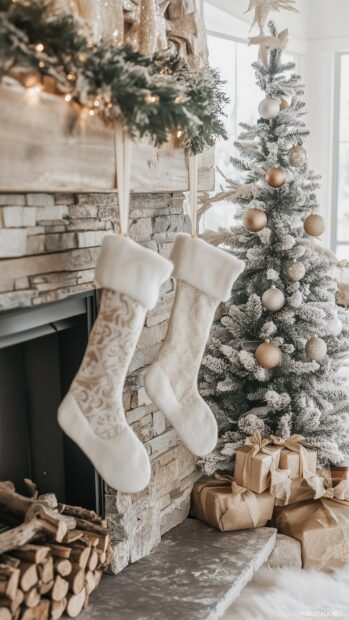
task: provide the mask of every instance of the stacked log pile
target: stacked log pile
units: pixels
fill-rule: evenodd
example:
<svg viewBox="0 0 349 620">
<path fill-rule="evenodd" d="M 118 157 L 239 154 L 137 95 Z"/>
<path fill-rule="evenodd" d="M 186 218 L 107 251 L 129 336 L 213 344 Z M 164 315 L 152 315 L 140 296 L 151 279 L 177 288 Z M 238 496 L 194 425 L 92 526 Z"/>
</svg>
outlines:
<svg viewBox="0 0 349 620">
<path fill-rule="evenodd" d="M 88 603 L 89 596 L 98 585 L 104 571 L 110 563 L 111 556 L 107 523 L 94 512 L 86 509 L 59 503 L 53 494 L 39 495 L 34 484 L 30 481 L 26 481 L 28 496 L 17 493 L 12 482 L 0 482 L 0 620 L 56 620 L 64 614 L 72 618 L 76 617 Z"/>
</svg>

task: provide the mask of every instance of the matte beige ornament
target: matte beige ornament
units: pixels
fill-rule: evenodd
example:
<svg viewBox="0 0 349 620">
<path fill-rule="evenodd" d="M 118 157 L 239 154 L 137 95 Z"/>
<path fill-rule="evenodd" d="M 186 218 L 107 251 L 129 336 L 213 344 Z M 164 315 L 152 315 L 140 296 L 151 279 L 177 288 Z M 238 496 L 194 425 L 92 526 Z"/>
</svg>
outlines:
<svg viewBox="0 0 349 620">
<path fill-rule="evenodd" d="M 274 285 L 273 284 L 270 288 L 265 291 L 262 297 L 262 302 L 264 307 L 268 310 L 272 312 L 276 312 L 282 309 L 285 303 L 285 298 L 283 292 Z"/>
<path fill-rule="evenodd" d="M 258 109 L 259 113 L 262 118 L 266 120 L 270 120 L 274 119 L 279 115 L 280 111 L 280 102 L 276 99 L 268 97 L 260 102 Z"/>
<path fill-rule="evenodd" d="M 262 230 L 266 226 L 267 222 L 267 217 L 264 211 L 260 209 L 256 208 L 249 208 L 243 217 L 243 223 L 246 229 L 252 232 L 258 232 Z"/>
<path fill-rule="evenodd" d="M 307 158 L 307 153 L 305 149 L 301 146 L 299 145 L 294 145 L 290 150 L 288 154 L 288 158 L 290 163 L 292 167 L 300 168 L 304 166 L 306 162 Z"/>
<path fill-rule="evenodd" d="M 306 271 L 304 265 L 301 261 L 297 261 L 295 260 L 291 263 L 290 263 L 287 270 L 287 274 L 290 280 L 294 281 L 292 282 L 297 282 L 303 279 L 304 276 Z"/>
<path fill-rule="evenodd" d="M 305 348 L 306 353 L 308 358 L 312 361 L 320 362 L 326 357 L 327 351 L 327 346 L 324 340 L 317 336 L 315 336 L 307 341 Z"/>
<path fill-rule="evenodd" d="M 280 103 L 280 110 L 282 111 L 288 108 L 289 107 L 289 103 L 288 102 L 285 98 L 281 98 Z"/>
<path fill-rule="evenodd" d="M 266 181 L 268 185 L 276 189 L 278 189 L 282 187 L 285 183 L 287 179 L 287 174 L 285 170 L 283 168 L 279 167 L 272 167 L 267 173 L 265 177 Z"/>
<path fill-rule="evenodd" d="M 281 364 L 282 356 L 281 352 L 278 346 L 277 346 L 267 341 L 259 345 L 256 350 L 255 355 L 256 360 L 260 366 L 267 369 L 271 369 L 276 367 Z"/>
<path fill-rule="evenodd" d="M 314 237 L 318 237 L 324 232 L 325 228 L 325 224 L 324 220 L 321 215 L 317 214 L 311 214 L 304 220 L 304 229 L 307 234 Z"/>
</svg>

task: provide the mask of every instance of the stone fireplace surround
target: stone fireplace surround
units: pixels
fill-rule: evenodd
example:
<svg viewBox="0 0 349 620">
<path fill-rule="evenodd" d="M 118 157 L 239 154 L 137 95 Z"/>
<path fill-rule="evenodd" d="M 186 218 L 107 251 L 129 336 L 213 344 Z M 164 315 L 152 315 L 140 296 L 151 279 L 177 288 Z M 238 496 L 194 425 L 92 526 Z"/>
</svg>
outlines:
<svg viewBox="0 0 349 620">
<path fill-rule="evenodd" d="M 113 229 L 113 224 L 117 218 L 117 193 L 92 194 L 52 193 L 0 194 L 0 311 L 49 304 L 77 294 L 95 290 L 94 270 L 103 236 Z M 185 520 L 189 509 L 190 495 L 193 484 L 200 476 L 195 458 L 180 441 L 176 433 L 148 398 L 143 385 L 145 369 L 157 352 L 165 336 L 174 295 L 174 286 L 171 280 L 163 286 L 158 306 L 147 314 L 144 328 L 131 364 L 125 387 L 124 402 L 128 421 L 145 445 L 151 458 L 153 473 L 150 485 L 144 492 L 134 495 L 119 493 L 109 488 L 105 488 L 105 512 L 109 516 L 114 554 L 111 570 L 116 573 L 149 553 L 160 541 L 161 535 Z M 189 221 L 183 210 L 183 195 L 179 193 L 132 194 L 130 210 L 130 236 L 136 241 L 168 258 L 176 233 L 190 230 Z"/>
</svg>

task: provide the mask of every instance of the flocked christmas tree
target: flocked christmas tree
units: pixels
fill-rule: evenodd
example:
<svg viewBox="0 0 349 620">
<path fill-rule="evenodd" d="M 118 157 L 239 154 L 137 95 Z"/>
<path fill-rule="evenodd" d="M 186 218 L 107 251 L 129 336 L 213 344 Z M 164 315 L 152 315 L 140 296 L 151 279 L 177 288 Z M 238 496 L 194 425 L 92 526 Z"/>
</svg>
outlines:
<svg viewBox="0 0 349 620">
<path fill-rule="evenodd" d="M 306 447 L 318 450 L 320 462 L 339 462 L 349 449 L 349 405 L 348 394 L 338 373 L 343 356 L 349 348 L 349 316 L 335 304 L 334 257 L 315 240 L 324 231 L 324 221 L 316 212 L 319 206 L 316 195 L 319 179 L 309 168 L 307 154 L 303 144 L 308 133 L 304 120 L 303 86 L 293 64 L 282 60 L 282 50 L 287 40 L 287 30 L 279 34 L 274 24 L 269 21 L 270 36 L 265 36 L 263 28 L 268 9 L 261 18 L 256 14 L 262 33 L 250 41 L 260 45 L 259 61 L 254 64 L 258 83 L 265 96 L 259 107 L 259 119 L 256 125 L 241 124 L 242 132 L 235 145 L 240 155 L 231 159 L 235 168 L 245 173 L 245 183 L 228 182 L 230 186 L 223 194 L 239 206 L 237 216 L 243 223 L 232 229 L 225 242 L 232 252 L 245 261 L 246 267 L 234 286 L 230 301 L 224 306 L 221 318 L 214 325 L 201 368 L 200 390 L 217 417 L 221 437 L 218 449 L 205 462 L 207 472 L 225 466 L 245 438 L 258 430 L 265 436 L 272 433 L 285 438 L 294 433 L 304 435 Z"/>
</svg>

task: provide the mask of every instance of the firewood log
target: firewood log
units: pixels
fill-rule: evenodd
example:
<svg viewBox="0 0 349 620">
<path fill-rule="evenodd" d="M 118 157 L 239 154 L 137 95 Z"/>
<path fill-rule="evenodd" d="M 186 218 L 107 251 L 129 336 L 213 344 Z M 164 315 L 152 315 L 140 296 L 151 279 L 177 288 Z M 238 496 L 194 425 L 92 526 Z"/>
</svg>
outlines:
<svg viewBox="0 0 349 620">
<path fill-rule="evenodd" d="M 20 568 L 20 586 L 21 590 L 25 593 L 29 591 L 33 586 L 37 584 L 39 579 L 37 569 L 37 565 L 33 563 L 22 562 Z"/>
<path fill-rule="evenodd" d="M 5 596 L 10 599 L 13 600 L 16 594 L 19 582 L 20 576 L 20 568 L 14 568 L 6 564 L 0 564 L 0 595 Z"/>
<path fill-rule="evenodd" d="M 91 594 L 92 592 L 96 587 L 96 582 L 94 574 L 92 571 L 87 571 L 86 575 L 85 576 L 85 586 L 88 594 Z"/>
<path fill-rule="evenodd" d="M 61 513 L 72 516 L 76 518 L 80 518 L 89 521 L 98 525 L 102 525 L 102 519 L 94 511 L 79 507 L 71 506 L 64 504 L 59 504 L 58 509 Z"/>
<path fill-rule="evenodd" d="M 72 564 L 72 569 L 71 573 L 68 578 L 69 586 L 70 591 L 75 594 L 79 594 L 84 587 L 85 581 L 85 571 L 77 564 Z"/>
<path fill-rule="evenodd" d="M 93 547 L 97 547 L 100 541 L 100 540 L 99 536 L 94 534 L 90 532 L 79 530 L 75 530 L 75 532 L 79 532 L 81 534 L 80 538 L 81 542 L 82 542 L 89 546 Z"/>
<path fill-rule="evenodd" d="M 39 584 L 38 588 L 41 596 L 43 596 L 49 593 L 52 589 L 54 585 L 55 580 L 53 578 L 52 580 L 46 583 L 43 583 Z"/>
<path fill-rule="evenodd" d="M 13 599 L 11 599 L 7 597 L 0 597 L 0 607 L 6 607 L 13 613 L 18 609 L 23 602 L 24 598 L 24 596 L 23 592 L 19 589 L 18 589 Z"/>
<path fill-rule="evenodd" d="M 99 570 L 95 570 L 94 572 L 94 576 L 96 584 L 96 586 L 97 588 L 99 584 L 103 575 L 103 571 Z"/>
<path fill-rule="evenodd" d="M 99 559 L 97 551 L 95 549 L 91 549 L 90 555 L 87 563 L 87 567 L 90 571 L 94 571 L 96 569 L 98 562 Z"/>
<path fill-rule="evenodd" d="M 88 521 L 84 519 L 78 518 L 76 518 L 76 528 L 81 530 L 85 530 L 94 534 L 97 535 L 105 536 L 107 531 L 106 526 L 95 524 Z"/>
<path fill-rule="evenodd" d="M 52 601 L 50 607 L 50 616 L 51 620 L 59 620 L 63 614 L 67 605 L 67 599 L 65 598 L 60 601 Z"/>
<path fill-rule="evenodd" d="M 34 499 L 36 499 L 38 495 L 37 486 L 32 480 L 25 478 L 24 481 L 26 488 L 30 497 L 31 497 Z M 15 490 L 15 488 L 12 489 Z"/>
<path fill-rule="evenodd" d="M 48 557 L 43 564 L 38 564 L 38 570 L 39 578 L 42 583 L 46 583 L 51 581 L 54 577 L 54 568 L 53 559 L 52 557 Z"/>
<path fill-rule="evenodd" d="M 49 543 L 48 545 L 50 549 L 51 555 L 55 558 L 65 559 L 69 559 L 70 558 L 72 549 L 69 547 L 52 543 Z"/>
<path fill-rule="evenodd" d="M 45 494 L 40 494 L 37 499 L 42 502 L 46 505 L 51 509 L 55 509 L 58 508 L 58 501 L 56 495 L 53 493 L 47 493 Z"/>
<path fill-rule="evenodd" d="M 0 620 L 12 620 L 12 616 L 11 611 L 7 608 L 3 607 L 0 607 Z"/>
<path fill-rule="evenodd" d="M 63 577 L 65 577 L 71 574 L 72 570 L 72 564 L 70 560 L 64 559 L 58 559 L 54 561 L 54 571 Z"/>
<path fill-rule="evenodd" d="M 12 551 L 13 555 L 21 560 L 38 564 L 43 562 L 47 557 L 51 549 L 47 546 L 43 546 L 28 544 Z"/>
<path fill-rule="evenodd" d="M 72 546 L 70 559 L 81 568 L 85 569 L 89 559 L 90 555 L 90 547 L 83 545 L 77 544 Z"/>
<path fill-rule="evenodd" d="M 69 588 L 69 582 L 61 577 L 60 575 L 57 575 L 54 581 L 54 584 L 52 589 L 50 593 L 51 599 L 54 601 L 59 601 L 65 598 L 67 595 Z"/>
<path fill-rule="evenodd" d="M 40 593 L 36 587 L 33 587 L 33 588 L 24 594 L 24 603 L 26 607 L 32 608 L 36 607 L 39 603 L 41 599 Z"/>
<path fill-rule="evenodd" d="M 35 620 L 34 611 L 34 609 L 30 608 L 23 608 L 23 611 L 21 615 L 20 616 L 21 620 Z"/>
<path fill-rule="evenodd" d="M 97 546 L 97 549 L 104 552 L 106 551 L 109 545 L 110 541 L 110 537 L 108 533 L 106 533 L 102 536 L 101 534 L 99 537 L 99 542 Z"/>
<path fill-rule="evenodd" d="M 0 558 L 0 562 L 1 564 L 5 564 L 13 568 L 19 568 L 20 564 L 21 563 L 19 559 L 16 558 L 6 554 L 3 554 Z"/>
<path fill-rule="evenodd" d="M 38 605 L 34 609 L 34 620 L 48 620 L 49 618 L 50 607 L 50 603 L 48 600 L 42 599 Z"/>
<path fill-rule="evenodd" d="M 83 608 L 86 596 L 86 592 L 84 588 L 79 594 L 73 594 L 68 596 L 68 600 L 66 610 L 66 614 L 71 618 L 77 617 Z"/>
<path fill-rule="evenodd" d="M 65 544 L 71 544 L 83 538 L 83 533 L 78 530 L 74 529 L 76 530 L 69 530 L 66 534 L 62 542 Z"/>
<path fill-rule="evenodd" d="M 104 567 L 106 564 L 107 557 L 107 553 L 105 552 L 98 552 L 98 561 L 97 568 L 104 568 Z"/>
</svg>

